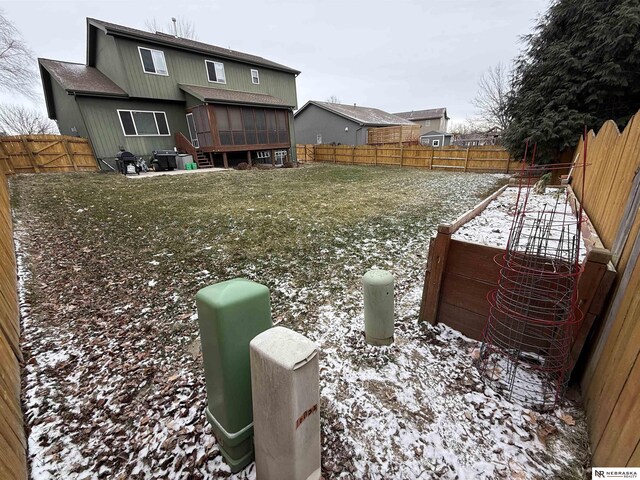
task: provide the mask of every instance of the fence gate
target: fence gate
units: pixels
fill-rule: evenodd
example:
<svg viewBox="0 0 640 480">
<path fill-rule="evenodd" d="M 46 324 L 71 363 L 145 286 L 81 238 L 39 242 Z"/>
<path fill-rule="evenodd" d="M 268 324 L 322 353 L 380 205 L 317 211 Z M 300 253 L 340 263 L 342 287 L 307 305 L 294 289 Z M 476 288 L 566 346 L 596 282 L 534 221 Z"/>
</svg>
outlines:
<svg viewBox="0 0 640 480">
<path fill-rule="evenodd" d="M 27 135 L 19 136 L 0 137 L 0 172 L 9 174 L 20 173 L 62 172 L 83 171 L 98 171 L 99 167 L 88 139 L 70 136 L 54 135 Z"/>
</svg>

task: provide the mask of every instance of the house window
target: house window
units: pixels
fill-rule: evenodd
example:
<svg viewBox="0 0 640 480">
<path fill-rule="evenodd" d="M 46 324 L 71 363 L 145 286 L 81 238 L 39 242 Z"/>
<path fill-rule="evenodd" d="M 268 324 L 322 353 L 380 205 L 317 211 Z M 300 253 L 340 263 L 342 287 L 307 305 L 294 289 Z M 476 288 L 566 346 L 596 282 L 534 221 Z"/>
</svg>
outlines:
<svg viewBox="0 0 640 480">
<path fill-rule="evenodd" d="M 435 139 L 433 140 L 432 141 L 432 146 L 435 147 L 439 147 L 440 145 L 440 140 Z"/>
<path fill-rule="evenodd" d="M 431 122 L 430 120 L 424 120 L 424 126 L 430 126 Z"/>
<path fill-rule="evenodd" d="M 251 79 L 253 84 L 258 84 L 260 83 L 259 78 L 259 74 L 258 70 L 254 69 L 251 69 Z"/>
<path fill-rule="evenodd" d="M 209 82 L 218 83 L 226 83 L 225 71 L 223 63 L 205 60 L 205 64 L 208 78 Z"/>
<path fill-rule="evenodd" d="M 285 160 L 286 160 L 287 152 L 286 150 L 276 150 L 275 152 L 274 159 L 274 163 L 277 165 L 282 165 Z"/>
<path fill-rule="evenodd" d="M 163 51 L 140 47 L 138 47 L 139 52 L 144 72 L 147 73 L 168 76 L 168 72 Z"/>
<path fill-rule="evenodd" d="M 123 131 L 125 136 L 169 136 L 170 134 L 165 112 L 153 111 L 118 110 L 118 113 Z"/>
</svg>

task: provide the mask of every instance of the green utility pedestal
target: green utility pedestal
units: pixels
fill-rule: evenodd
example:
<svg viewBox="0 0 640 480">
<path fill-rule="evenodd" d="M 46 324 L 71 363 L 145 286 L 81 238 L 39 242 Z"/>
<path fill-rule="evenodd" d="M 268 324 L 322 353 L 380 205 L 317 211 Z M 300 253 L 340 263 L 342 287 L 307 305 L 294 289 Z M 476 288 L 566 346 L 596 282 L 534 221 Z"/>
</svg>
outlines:
<svg viewBox="0 0 640 480">
<path fill-rule="evenodd" d="M 383 345 L 390 345 L 394 339 L 394 278 L 391 273 L 383 270 L 374 269 L 369 271 L 362 277 L 364 304 L 365 335 L 367 343 L 378 346 Z"/>
<path fill-rule="evenodd" d="M 266 286 L 244 279 L 234 279 L 203 288 L 196 294 L 196 299 L 207 391 L 208 404 L 206 414 L 220 446 L 221 452 L 233 472 L 237 472 L 250 463 L 254 458 L 253 441 L 253 424 L 249 343 L 255 336 L 272 327 L 269 292 Z"/>
</svg>

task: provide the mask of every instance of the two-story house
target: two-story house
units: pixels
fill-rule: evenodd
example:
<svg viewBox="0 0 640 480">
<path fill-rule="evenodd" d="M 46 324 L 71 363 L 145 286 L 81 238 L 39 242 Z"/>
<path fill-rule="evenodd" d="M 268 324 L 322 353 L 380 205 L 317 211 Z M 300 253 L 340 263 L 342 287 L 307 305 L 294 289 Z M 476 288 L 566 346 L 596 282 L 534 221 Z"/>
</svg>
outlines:
<svg viewBox="0 0 640 480">
<path fill-rule="evenodd" d="M 434 109 L 420 110 L 405 112 L 400 112 L 393 114 L 420 125 L 421 125 L 420 134 L 421 135 L 434 131 L 439 132 L 447 132 L 449 119 L 446 108 L 436 108 Z"/>
<path fill-rule="evenodd" d="M 114 158 L 121 147 L 139 156 L 149 156 L 153 150 L 175 148 L 193 155 L 200 167 L 227 166 L 258 159 L 294 156 L 293 110 L 297 107 L 296 80 L 299 71 L 260 57 L 162 33 L 153 33 L 87 18 L 86 64 L 38 59 L 49 117 L 57 121 L 61 134 L 89 137 L 97 158 L 113 166 Z"/>
</svg>

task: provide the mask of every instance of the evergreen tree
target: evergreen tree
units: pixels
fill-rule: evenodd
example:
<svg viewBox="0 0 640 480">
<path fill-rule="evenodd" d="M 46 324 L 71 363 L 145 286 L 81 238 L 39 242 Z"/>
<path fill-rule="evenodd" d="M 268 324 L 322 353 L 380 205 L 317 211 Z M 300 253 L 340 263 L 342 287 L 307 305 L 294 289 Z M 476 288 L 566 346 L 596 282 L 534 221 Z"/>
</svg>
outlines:
<svg viewBox="0 0 640 480">
<path fill-rule="evenodd" d="M 606 120 L 613 119 L 622 129 L 640 107 L 640 2 L 636 0 L 556 0 L 535 27 L 534 33 L 526 37 L 527 47 L 516 61 L 513 82 L 507 105 L 511 123 L 505 134 L 504 143 L 516 158 L 522 158 L 525 138 L 538 143 L 538 158 L 541 164 L 554 161 L 562 150 L 575 145 L 584 127 L 598 129 Z"/>
</svg>

